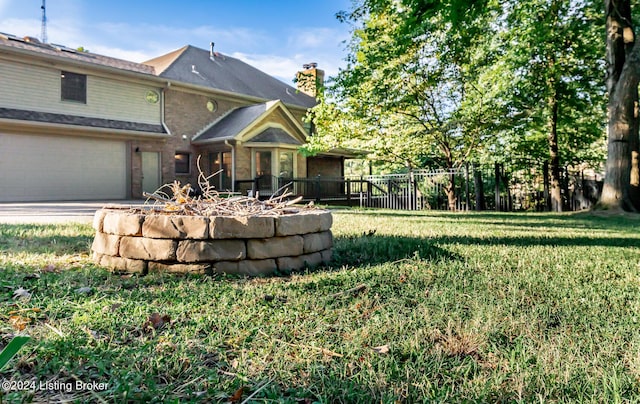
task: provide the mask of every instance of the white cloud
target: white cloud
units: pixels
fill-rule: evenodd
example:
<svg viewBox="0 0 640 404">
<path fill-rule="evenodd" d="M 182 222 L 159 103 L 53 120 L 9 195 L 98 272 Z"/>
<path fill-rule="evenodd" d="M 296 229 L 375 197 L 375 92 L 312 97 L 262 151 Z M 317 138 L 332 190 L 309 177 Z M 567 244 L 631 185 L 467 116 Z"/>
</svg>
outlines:
<svg viewBox="0 0 640 404">
<path fill-rule="evenodd" d="M 302 62 L 300 62 L 302 56 L 298 55 L 294 56 L 293 58 L 267 54 L 248 54 L 237 52 L 230 54 L 230 56 L 241 60 L 268 74 L 273 76 L 288 84 L 293 85 L 292 81 L 297 71 L 301 69 Z"/>
<path fill-rule="evenodd" d="M 0 20 L 1 31 L 7 33 L 15 35 L 21 37 L 27 36 L 40 37 L 40 21 L 28 19 L 18 19 L 12 18 L 10 19 Z"/>
</svg>

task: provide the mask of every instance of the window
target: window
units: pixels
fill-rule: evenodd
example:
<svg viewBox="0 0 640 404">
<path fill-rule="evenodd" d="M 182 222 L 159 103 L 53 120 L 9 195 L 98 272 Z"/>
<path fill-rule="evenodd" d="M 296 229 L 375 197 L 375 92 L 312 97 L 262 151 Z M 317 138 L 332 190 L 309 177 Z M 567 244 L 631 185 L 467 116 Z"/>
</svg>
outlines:
<svg viewBox="0 0 640 404">
<path fill-rule="evenodd" d="M 87 104 L 86 103 L 87 96 L 86 75 L 62 71 L 61 74 L 61 99 L 64 101 L 73 101 Z"/>
<path fill-rule="evenodd" d="M 294 178 L 294 162 L 293 160 L 294 156 L 294 152 L 280 152 L 280 157 L 279 177 L 288 178 Z"/>
<path fill-rule="evenodd" d="M 271 151 L 257 151 L 255 159 L 256 165 L 256 171 L 255 175 L 259 177 L 264 176 L 272 176 L 271 165 Z"/>
<path fill-rule="evenodd" d="M 175 152 L 175 174 L 190 174 L 190 163 L 191 157 L 190 153 L 182 152 Z"/>
</svg>

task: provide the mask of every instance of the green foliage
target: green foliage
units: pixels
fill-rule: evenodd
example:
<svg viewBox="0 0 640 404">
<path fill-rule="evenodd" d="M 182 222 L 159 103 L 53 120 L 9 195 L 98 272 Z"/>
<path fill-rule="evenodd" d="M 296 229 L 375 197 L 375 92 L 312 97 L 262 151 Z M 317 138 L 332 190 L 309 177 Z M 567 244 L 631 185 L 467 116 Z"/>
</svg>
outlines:
<svg viewBox="0 0 640 404">
<path fill-rule="evenodd" d="M 425 160 L 437 160 L 440 166 L 455 167 L 460 165 L 488 138 L 503 107 L 496 103 L 500 89 L 492 78 L 502 66 L 494 63 L 496 50 L 491 22 L 493 14 L 484 7 L 485 13 L 458 13 L 436 2 L 365 1 L 350 14 L 343 14 L 341 18 L 361 24 L 354 29 L 347 68 L 339 73 L 328 86 L 326 97 L 310 114 L 319 132 L 311 141 L 310 149 L 345 144 L 372 151 L 372 158 L 392 162 L 405 167 L 422 167 Z"/>
<path fill-rule="evenodd" d="M 0 370 L 2 370 L 7 364 L 20 350 L 31 338 L 30 336 L 19 335 L 12 338 L 8 345 L 0 352 Z"/>
<path fill-rule="evenodd" d="M 600 2 L 593 0 L 525 0 L 441 1 L 419 0 L 363 0 L 354 2 L 352 10 L 338 14 L 340 21 L 351 24 L 353 28 L 346 68 L 328 83 L 325 96 L 309 116 L 318 130 L 307 149 L 312 152 L 343 146 L 373 151 L 371 158 L 391 162 L 401 167 L 456 167 L 469 160 L 481 162 L 509 161 L 519 167 L 535 164 L 540 166 L 549 159 L 550 99 L 555 99 L 560 107 L 556 124 L 562 166 L 597 165 L 604 159 L 604 124 L 605 120 L 602 45 L 603 22 Z"/>
<path fill-rule="evenodd" d="M 504 50 L 504 62 L 508 67 L 510 86 L 508 101 L 510 109 L 506 127 L 500 136 L 501 141 L 497 146 L 498 155 L 526 167 L 533 161 L 539 166 L 550 158 L 547 140 L 551 113 L 548 100 L 552 98 L 559 103 L 559 114 L 557 123 L 560 158 L 562 165 L 577 166 L 584 163 L 596 167 L 604 160 L 605 108 L 603 74 L 605 70 L 602 52 L 604 21 L 601 14 L 601 2 L 562 0 L 528 0 L 506 2 L 505 29 L 503 34 Z"/>
</svg>

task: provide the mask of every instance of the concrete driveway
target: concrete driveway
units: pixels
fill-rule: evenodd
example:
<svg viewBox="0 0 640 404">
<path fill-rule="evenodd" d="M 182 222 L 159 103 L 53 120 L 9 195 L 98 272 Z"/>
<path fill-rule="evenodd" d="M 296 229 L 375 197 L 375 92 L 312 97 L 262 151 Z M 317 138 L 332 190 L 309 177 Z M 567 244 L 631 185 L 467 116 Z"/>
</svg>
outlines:
<svg viewBox="0 0 640 404">
<path fill-rule="evenodd" d="M 129 207 L 140 206 L 145 202 L 141 200 L 119 200 L 115 201 L 74 201 L 50 202 L 0 203 L 0 223 L 17 224 L 29 223 L 44 224 L 67 223 L 90 223 L 92 222 L 95 211 L 105 206 L 114 206 Z"/>
</svg>

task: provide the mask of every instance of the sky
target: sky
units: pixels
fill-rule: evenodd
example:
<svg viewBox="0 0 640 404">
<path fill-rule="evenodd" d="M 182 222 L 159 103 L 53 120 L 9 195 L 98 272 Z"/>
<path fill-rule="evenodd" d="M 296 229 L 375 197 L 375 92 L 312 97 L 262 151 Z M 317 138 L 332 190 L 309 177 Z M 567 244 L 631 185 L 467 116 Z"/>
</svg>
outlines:
<svg viewBox="0 0 640 404">
<path fill-rule="evenodd" d="M 328 77 L 335 75 L 344 64 L 346 42 L 350 36 L 350 27 L 336 19 L 335 13 L 350 8 L 351 0 L 317 0 L 313 1 L 287 0 L 108 0 L 46 0 L 46 9 L 48 42 L 75 48 L 82 46 L 91 52 L 136 62 L 142 62 L 167 53 L 188 44 L 208 50 L 210 42 L 214 42 L 216 51 L 239 59 L 291 85 L 296 71 L 301 70 L 304 63 L 316 62 Z M 42 13 L 42 0 L 0 0 L 0 31 L 18 36 L 41 37 Z"/>
</svg>

